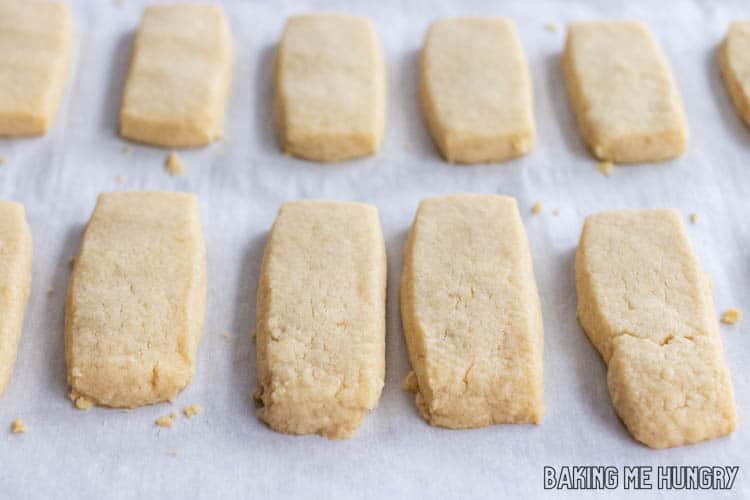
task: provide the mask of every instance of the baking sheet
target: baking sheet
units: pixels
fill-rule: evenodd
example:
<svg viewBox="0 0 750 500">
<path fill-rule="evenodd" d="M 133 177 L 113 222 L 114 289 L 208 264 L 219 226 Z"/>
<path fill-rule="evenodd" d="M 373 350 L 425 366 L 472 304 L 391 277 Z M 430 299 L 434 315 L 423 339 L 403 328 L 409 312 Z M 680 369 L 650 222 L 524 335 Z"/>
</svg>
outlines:
<svg viewBox="0 0 750 500">
<path fill-rule="evenodd" d="M 674 207 L 701 217 L 688 231 L 703 265 L 712 277 L 717 310 L 738 307 L 750 313 L 749 132 L 737 118 L 718 74 L 715 50 L 730 21 L 748 15 L 745 1 L 526 1 L 229 1 L 224 2 L 232 26 L 236 50 L 233 82 L 226 125 L 226 140 L 207 148 L 180 153 L 189 168 L 181 177 L 170 177 L 162 167 L 166 151 L 135 145 L 127 155 L 116 132 L 116 117 L 134 30 L 145 1 L 72 0 L 78 36 L 76 58 L 65 101 L 52 131 L 42 139 L 0 140 L 0 152 L 9 162 L 0 168 L 0 198 L 24 202 L 34 237 L 33 287 L 14 375 L 0 405 L 0 427 L 8 429 L 13 418 L 22 417 L 29 429 L 23 436 L 0 431 L 0 497 L 13 498 L 262 498 L 533 498 L 544 495 L 614 497 L 633 492 L 544 492 L 543 465 L 741 465 L 733 491 L 694 494 L 706 498 L 750 496 L 748 461 L 750 386 L 743 372 L 749 355 L 747 321 L 721 329 L 740 414 L 740 428 L 730 437 L 672 450 L 653 451 L 633 441 L 614 414 L 606 386 L 606 368 L 576 322 L 573 257 L 583 218 L 591 212 L 621 207 Z M 400 389 L 409 365 L 399 319 L 398 286 L 404 237 L 421 197 L 458 192 L 494 192 L 517 197 L 529 235 L 545 320 L 545 419 L 541 427 L 508 425 L 454 432 L 429 426 L 417 415 L 412 396 Z M 378 206 L 388 247 L 389 273 L 386 383 L 381 400 L 352 441 L 332 441 L 315 436 L 291 437 L 272 432 L 254 417 L 255 361 L 251 337 L 258 272 L 268 229 L 282 201 L 307 197 L 365 201 Z M 103 409 L 79 412 L 67 400 L 63 346 L 63 303 L 72 257 L 99 192 L 126 189 L 186 190 L 199 194 L 207 244 L 209 278 L 206 332 L 200 348 L 195 379 L 173 405 L 163 404 L 130 411 Z M 309 164 L 280 154 L 272 132 L 271 113 L 273 51 L 287 15 L 320 9 L 369 15 L 381 37 L 388 68 L 388 121 L 382 151 L 372 158 L 332 165 Z M 533 77 L 539 140 L 530 155 L 498 165 L 463 167 L 443 163 L 426 133 L 417 102 L 417 56 L 426 27 L 435 18 L 467 14 L 511 16 L 517 23 Z M 598 173 L 577 132 L 565 93 L 560 57 L 567 21 L 615 17 L 645 20 L 669 57 L 686 107 L 692 138 L 687 154 L 669 163 L 617 168 L 609 179 Z M 155 418 L 195 402 L 205 409 L 194 419 L 180 418 L 170 430 L 154 426 Z M 679 492 L 651 491 L 646 496 L 658 498 L 685 496 Z M 539 200 L 545 212 L 533 216 L 529 208 Z M 544 23 L 556 23 L 558 31 L 545 30 Z"/>
</svg>

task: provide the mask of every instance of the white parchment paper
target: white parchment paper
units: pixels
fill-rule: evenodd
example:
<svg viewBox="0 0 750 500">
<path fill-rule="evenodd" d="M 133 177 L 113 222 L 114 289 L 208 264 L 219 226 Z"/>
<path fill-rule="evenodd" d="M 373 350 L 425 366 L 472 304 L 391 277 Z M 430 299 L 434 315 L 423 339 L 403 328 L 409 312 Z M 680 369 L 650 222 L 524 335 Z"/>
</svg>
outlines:
<svg viewBox="0 0 750 500">
<path fill-rule="evenodd" d="M 544 492 L 543 465 L 741 465 L 733 491 L 692 494 L 699 498 L 750 497 L 747 359 L 750 355 L 749 319 L 721 330 L 741 418 L 739 429 L 730 437 L 672 450 L 652 451 L 631 439 L 614 413 L 606 386 L 606 368 L 576 322 L 573 255 L 585 215 L 618 207 L 674 207 L 701 217 L 688 231 L 703 265 L 713 278 L 717 310 L 738 307 L 750 314 L 750 131 L 738 120 L 718 73 L 715 51 L 731 20 L 748 16 L 747 2 L 686 0 L 612 2 L 532 0 L 228 1 L 224 2 L 234 33 L 236 53 L 225 140 L 207 148 L 180 153 L 189 170 L 181 177 L 170 177 L 162 167 L 166 151 L 135 145 L 131 154 L 123 154 L 124 141 L 117 136 L 116 119 L 133 34 L 145 1 L 72 0 L 78 36 L 74 66 L 62 109 L 51 132 L 44 139 L 0 140 L 0 154 L 9 160 L 0 170 L 0 197 L 25 203 L 34 238 L 33 287 L 14 375 L 0 405 L 0 498 L 519 498 L 578 496 L 582 493 Z M 540 427 L 509 425 L 454 432 L 429 426 L 417 415 L 411 395 L 400 390 L 409 365 L 399 319 L 398 286 L 404 237 L 421 197 L 456 192 L 492 192 L 515 196 L 522 210 L 532 249 L 545 320 L 545 420 Z M 251 340 L 257 279 L 267 232 L 282 201 L 306 197 L 358 200 L 378 205 L 387 241 L 389 264 L 387 375 L 381 402 L 351 441 L 332 441 L 315 436 L 291 437 L 272 432 L 254 417 L 255 353 Z M 75 411 L 67 397 L 63 343 L 63 308 L 70 264 L 98 192 L 125 189 L 186 190 L 199 194 L 207 243 L 209 279 L 206 332 L 200 348 L 195 379 L 172 406 L 166 404 L 129 411 L 102 409 Z M 320 9 L 369 15 L 381 38 L 388 69 L 388 118 L 383 150 L 372 158 L 330 166 L 304 162 L 279 154 L 271 123 L 271 68 L 274 48 L 287 15 Z M 427 134 L 417 103 L 417 57 L 427 25 L 435 18 L 470 14 L 511 16 L 517 23 L 533 76 L 539 140 L 530 155 L 508 163 L 473 167 L 452 166 L 441 161 Z M 679 159 L 667 163 L 617 168 L 609 179 L 598 173 L 578 134 L 566 97 L 560 59 L 566 22 L 610 17 L 645 20 L 670 60 L 685 103 L 691 131 L 690 150 Z M 196 402 L 205 410 L 195 419 L 179 418 L 171 430 L 154 426 L 155 418 Z M 13 436 L 8 430 L 14 417 L 25 420 L 29 433 Z M 587 493 L 590 498 L 634 496 L 622 490 Z M 678 497 L 680 492 L 650 491 L 648 498 Z M 532 216 L 529 209 L 537 201 L 544 203 L 544 213 Z M 556 23 L 558 31 L 545 30 L 544 23 Z"/>
</svg>

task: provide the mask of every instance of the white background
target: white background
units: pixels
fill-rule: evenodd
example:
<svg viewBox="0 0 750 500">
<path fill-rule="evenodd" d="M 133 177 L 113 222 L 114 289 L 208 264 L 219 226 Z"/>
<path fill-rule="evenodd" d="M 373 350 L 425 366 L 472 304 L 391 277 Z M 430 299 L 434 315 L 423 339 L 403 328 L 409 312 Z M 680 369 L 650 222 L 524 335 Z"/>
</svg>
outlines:
<svg viewBox="0 0 750 500">
<path fill-rule="evenodd" d="M 750 232 L 748 198 L 750 191 L 750 131 L 738 120 L 718 73 L 715 51 L 730 21 L 748 14 L 746 2 L 672 1 L 395 1 L 225 1 L 237 52 L 224 142 L 181 154 L 189 169 L 182 177 L 170 177 L 162 167 L 166 151 L 137 145 L 128 156 L 116 131 L 116 117 L 133 35 L 145 1 L 74 0 L 76 55 L 65 101 L 52 131 L 42 139 L 0 140 L 0 155 L 9 159 L 0 169 L 0 197 L 25 203 L 34 238 L 33 286 L 15 372 L 0 405 L 0 428 L 9 429 L 12 420 L 20 416 L 30 429 L 23 436 L 0 430 L 0 497 L 15 498 L 222 498 L 237 497 L 530 498 L 542 495 L 543 465 L 637 465 L 686 464 L 743 466 L 733 492 L 697 494 L 700 498 L 750 497 L 747 359 L 750 355 L 747 321 L 721 329 L 740 414 L 739 430 L 729 438 L 658 452 L 632 441 L 614 413 L 606 387 L 606 368 L 576 322 L 573 255 L 585 215 L 617 207 L 672 207 L 701 216 L 688 230 L 701 261 L 713 279 L 717 310 L 738 307 L 750 314 Z M 405 234 L 421 197 L 456 192 L 492 192 L 516 196 L 524 218 L 532 248 L 545 321 L 545 421 L 539 426 L 502 425 L 477 430 L 453 431 L 430 427 L 416 413 L 411 395 L 400 390 L 409 365 L 400 325 L 397 289 Z M 352 441 L 333 441 L 315 436 L 291 437 L 272 432 L 254 417 L 255 355 L 251 340 L 258 273 L 267 232 L 282 201 L 306 197 L 365 201 L 379 207 L 388 247 L 389 265 L 387 379 L 381 400 Z M 199 194 L 207 244 L 209 280 L 205 336 L 200 347 L 195 379 L 172 406 L 165 404 L 129 411 L 106 409 L 77 412 L 67 398 L 63 344 L 63 306 L 70 265 L 98 192 L 123 189 L 186 190 Z M 388 120 L 382 151 L 371 159 L 321 166 L 280 155 L 271 124 L 272 53 L 287 15 L 312 10 L 344 11 L 370 16 L 381 38 L 388 67 Z M 427 135 L 417 102 L 417 56 L 427 25 L 436 18 L 468 14 L 504 15 L 515 19 L 530 63 L 534 84 L 538 140 L 529 156 L 502 164 L 467 167 L 444 164 Z M 685 102 L 691 133 L 689 151 L 675 162 L 617 168 L 609 179 L 598 173 L 577 132 L 566 97 L 560 59 L 566 22 L 607 17 L 645 20 L 667 54 Z M 200 403 L 205 411 L 191 421 L 181 417 L 170 430 L 154 426 L 155 417 L 193 403 Z M 592 493 L 591 498 L 614 498 L 628 492 Z M 541 199 L 545 212 L 532 216 L 530 206 Z M 558 32 L 545 30 L 544 23 L 557 23 Z M 669 497 L 667 492 L 651 492 L 651 497 Z"/>
</svg>

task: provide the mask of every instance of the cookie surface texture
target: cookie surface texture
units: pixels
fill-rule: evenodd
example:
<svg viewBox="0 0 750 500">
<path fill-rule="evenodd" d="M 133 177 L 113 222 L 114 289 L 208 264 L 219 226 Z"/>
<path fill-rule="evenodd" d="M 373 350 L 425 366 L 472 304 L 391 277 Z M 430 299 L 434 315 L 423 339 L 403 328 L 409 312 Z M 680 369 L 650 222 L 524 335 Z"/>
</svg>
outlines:
<svg viewBox="0 0 750 500">
<path fill-rule="evenodd" d="M 741 22 L 733 22 L 725 39 L 719 49 L 719 61 L 722 75 L 738 114 L 750 127 L 750 20 Z"/>
<path fill-rule="evenodd" d="M 451 428 L 470 428 L 503 423 L 540 423 L 543 416 L 543 326 L 539 299 L 526 235 L 514 198 L 494 195 L 456 195 L 422 200 L 406 243 L 401 286 L 401 305 L 402 323 L 413 371 L 406 383 L 416 393 L 416 404 L 423 417 L 431 424 Z"/>
<path fill-rule="evenodd" d="M 441 19 L 432 24 L 427 33 L 420 60 L 420 93 L 423 111 L 433 139 L 447 161 L 459 163 L 475 163 L 500 161 L 526 154 L 533 146 L 535 133 L 532 84 L 525 56 L 514 23 L 508 19 L 485 17 Z"/>
<path fill-rule="evenodd" d="M 206 286 L 205 251 L 197 197 L 187 193 L 151 192 L 102 193 L 85 231 L 72 273 L 67 296 L 65 322 L 65 349 L 71 397 L 79 408 L 96 404 L 105 406 L 130 408 L 173 399 L 192 380 L 197 349 L 203 333 Z"/>
<path fill-rule="evenodd" d="M 4 392 L 12 373 L 22 329 L 25 310 L 29 295 L 31 283 L 32 247 L 31 233 L 26 220 L 24 208 L 21 204 L 0 200 L 0 396 Z"/>
<path fill-rule="evenodd" d="M 318 434 L 333 438 L 348 438 L 353 436 L 367 412 L 376 406 L 384 383 L 386 260 L 384 241 L 376 207 L 358 203 L 305 200 L 285 203 L 281 208 L 269 236 L 265 251 L 258 290 L 256 314 L 256 338 L 258 389 L 256 398 L 263 404 L 257 415 L 275 431 L 291 434 Z"/>
<path fill-rule="evenodd" d="M 676 157 L 686 150 L 688 133 L 681 99 L 665 57 L 646 27 L 641 22 L 625 21 L 595 21 L 574 23 L 569 27 L 563 58 L 563 65 L 570 99 L 577 118 L 580 131 L 591 152 L 599 159 L 620 163 L 660 161 Z"/>
<path fill-rule="evenodd" d="M 69 7 L 65 3 L 25 0 L 5 0 L 0 3 L 0 136 L 18 136 L 41 135 L 47 132 L 58 111 L 68 77 L 72 46 L 72 18 Z"/>
<path fill-rule="evenodd" d="M 187 4 L 146 6 L 134 43 L 130 67 L 120 111 L 120 131 L 122 136 L 134 141 L 162 147 L 197 147 L 206 145 L 223 137 L 225 108 L 232 70 L 232 44 L 230 30 L 221 5 Z"/>
<path fill-rule="evenodd" d="M 289 17 L 277 50 L 275 72 L 276 90 L 274 112 L 278 138 L 283 152 L 308 160 L 328 162 L 350 159 L 374 154 L 380 146 L 385 122 L 385 69 L 377 36 L 371 23 L 365 18 L 333 14 L 311 14 Z"/>
<path fill-rule="evenodd" d="M 608 366 L 607 382 L 615 410 L 635 439 L 653 448 L 673 447 L 726 435 L 735 429 L 737 417 L 731 380 L 723 358 L 723 351 L 709 278 L 702 270 L 693 251 L 679 213 L 669 208 L 604 212 L 590 216 L 585 221 L 576 257 L 576 282 L 578 294 L 578 318 L 589 338 Z"/>
</svg>

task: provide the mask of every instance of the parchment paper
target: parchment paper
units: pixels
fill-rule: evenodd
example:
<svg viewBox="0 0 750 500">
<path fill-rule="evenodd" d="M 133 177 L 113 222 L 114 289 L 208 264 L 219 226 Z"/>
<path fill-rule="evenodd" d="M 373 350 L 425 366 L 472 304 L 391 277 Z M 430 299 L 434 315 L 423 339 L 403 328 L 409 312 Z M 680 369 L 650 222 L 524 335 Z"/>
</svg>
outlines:
<svg viewBox="0 0 750 500">
<path fill-rule="evenodd" d="M 750 174 L 750 132 L 737 117 L 718 73 L 716 49 L 731 20 L 749 15 L 743 1 L 501 1 L 225 1 L 236 48 L 233 82 L 226 125 L 226 140 L 209 147 L 180 153 L 189 170 L 181 177 L 170 177 L 162 167 L 167 151 L 135 145 L 128 155 L 115 127 L 133 33 L 145 2 L 140 1 L 72 0 L 77 31 L 76 57 L 62 109 L 50 134 L 40 139 L 0 140 L 0 154 L 9 160 L 0 170 L 0 197 L 25 203 L 34 238 L 33 288 L 14 374 L 0 405 L 0 498 L 519 498 L 583 496 L 580 492 L 544 492 L 543 465 L 741 465 L 733 491 L 693 494 L 701 498 L 748 498 L 750 492 L 747 360 L 750 356 L 749 320 L 721 330 L 742 421 L 734 436 L 662 452 L 650 450 L 631 439 L 613 411 L 606 385 L 606 368 L 576 322 L 573 256 L 585 215 L 617 207 L 675 207 L 700 219 L 688 228 L 696 251 L 713 280 L 717 310 L 738 307 L 750 314 Z M 490 192 L 512 195 L 518 199 L 532 248 L 545 322 L 545 419 L 541 426 L 503 425 L 464 432 L 429 427 L 417 414 L 412 396 L 400 388 L 410 367 L 400 326 L 398 288 L 404 237 L 421 197 L 457 192 Z M 387 378 L 381 401 L 351 441 L 333 441 L 315 436 L 291 437 L 272 432 L 254 417 L 255 353 L 251 340 L 257 279 L 267 232 L 282 201 L 307 197 L 365 201 L 379 207 L 388 247 L 389 264 Z M 199 194 L 207 243 L 209 279 L 206 332 L 200 348 L 194 381 L 172 405 L 164 404 L 126 412 L 112 409 L 75 410 L 67 398 L 63 344 L 63 308 L 70 262 L 99 192 L 126 189 L 186 190 Z M 320 9 L 369 15 L 381 38 L 388 69 L 388 118 L 383 150 L 370 159 L 323 166 L 294 159 L 279 153 L 271 122 L 273 50 L 287 15 Z M 429 139 L 417 103 L 417 56 L 426 28 L 435 18 L 468 14 L 511 16 L 516 21 L 533 74 L 538 140 L 529 156 L 503 164 L 463 167 L 443 163 Z M 688 152 L 677 160 L 660 164 L 620 167 L 608 178 L 598 173 L 578 134 L 566 96 L 560 61 L 565 24 L 576 19 L 629 18 L 645 20 L 668 56 L 686 106 L 692 136 Z M 154 426 L 154 418 L 193 403 L 200 403 L 205 410 L 191 421 L 181 416 L 170 430 Z M 23 436 L 8 432 L 13 418 L 23 418 L 29 429 Z M 587 493 L 592 499 L 634 494 L 622 491 Z M 649 498 L 683 497 L 679 492 L 651 491 Z M 544 212 L 534 216 L 529 209 L 537 201 L 544 203 Z"/>
</svg>

